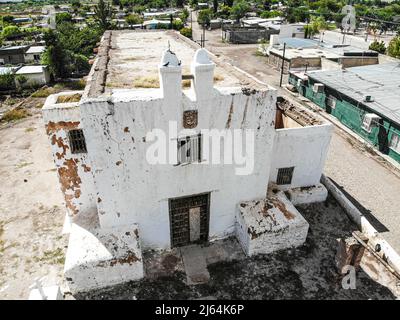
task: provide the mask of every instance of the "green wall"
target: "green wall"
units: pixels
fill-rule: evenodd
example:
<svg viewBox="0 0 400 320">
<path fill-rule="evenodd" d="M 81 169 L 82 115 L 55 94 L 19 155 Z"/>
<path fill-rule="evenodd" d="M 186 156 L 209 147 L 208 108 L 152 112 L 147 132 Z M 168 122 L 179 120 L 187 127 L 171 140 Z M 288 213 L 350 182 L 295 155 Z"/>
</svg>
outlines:
<svg viewBox="0 0 400 320">
<path fill-rule="evenodd" d="M 344 124 L 366 140 L 370 141 L 373 145 L 383 153 L 387 154 L 396 161 L 400 163 L 400 154 L 387 147 L 394 133 L 400 136 L 400 127 L 389 120 L 390 119 L 383 118 L 383 128 L 376 127 L 372 127 L 370 134 L 361 127 L 364 114 L 369 113 L 377 113 L 372 110 L 370 110 L 363 105 L 341 94 L 335 90 L 325 87 L 324 93 L 314 93 L 312 89 L 314 83 L 311 78 L 306 86 L 299 86 L 297 81 L 298 79 L 295 75 L 291 74 L 289 76 L 289 83 L 295 86 L 300 94 L 304 95 L 307 98 L 338 119 Z M 330 95 L 336 98 L 336 108 L 331 108 L 326 105 L 326 98 Z M 379 131 L 381 130 L 387 132 L 387 139 L 383 138 L 379 138 Z"/>
</svg>

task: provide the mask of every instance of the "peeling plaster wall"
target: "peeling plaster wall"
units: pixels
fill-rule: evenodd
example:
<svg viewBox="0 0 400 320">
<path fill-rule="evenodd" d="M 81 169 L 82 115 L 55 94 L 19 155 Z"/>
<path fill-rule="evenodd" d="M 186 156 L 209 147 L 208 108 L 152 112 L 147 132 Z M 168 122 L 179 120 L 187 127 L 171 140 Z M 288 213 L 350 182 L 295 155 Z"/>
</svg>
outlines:
<svg viewBox="0 0 400 320">
<path fill-rule="evenodd" d="M 48 134 L 54 161 L 57 169 L 61 190 L 63 193 L 67 209 L 70 216 L 75 220 L 79 217 L 86 218 L 96 216 L 97 209 L 94 194 L 94 190 L 92 170 L 86 153 L 72 154 L 70 150 L 68 135 L 69 130 L 81 128 L 80 115 L 79 107 L 77 103 L 68 103 L 56 104 L 57 98 L 60 94 L 48 96 L 48 98 L 43 108 L 43 116 L 47 135 Z"/>
<path fill-rule="evenodd" d="M 211 240 L 223 237 L 235 231 L 235 214 L 238 202 L 265 197 L 268 180 L 275 131 L 274 128 L 276 91 L 271 89 L 259 92 L 244 92 L 239 88 L 215 89 L 199 101 L 195 100 L 193 91 L 185 92 L 174 98 L 163 99 L 161 90 L 114 90 L 108 101 L 85 99 L 81 104 L 82 121 L 97 192 L 97 202 L 101 227 L 108 227 L 138 223 L 144 248 L 168 248 L 170 244 L 170 232 L 168 198 L 188 196 L 205 192 L 211 192 L 209 236 Z M 195 164 L 176 166 L 168 164 L 150 165 L 145 158 L 146 150 L 153 142 L 146 141 L 145 135 L 154 128 L 161 129 L 168 133 L 168 120 L 178 121 L 178 133 L 182 128 L 182 111 L 198 109 L 198 125 L 195 130 L 208 128 L 223 129 L 227 128 L 256 129 L 254 169 L 253 174 L 241 176 L 235 174 L 235 165 L 209 165 Z"/>
<path fill-rule="evenodd" d="M 326 158 L 333 128 L 332 124 L 324 124 L 313 126 L 296 128 L 278 129 L 276 131 L 273 154 L 273 159 L 271 169 L 270 182 L 276 183 L 277 176 L 279 168 L 291 167 L 295 166 L 291 185 L 279 186 L 281 189 L 313 186 L 319 183 Z"/>
<path fill-rule="evenodd" d="M 301 245 L 305 242 L 307 235 L 309 226 L 307 222 L 281 191 L 276 194 L 269 192 L 267 199 L 263 198 L 255 201 L 244 202 L 239 205 L 239 212 L 237 215 L 237 222 L 236 235 L 245 253 L 249 256 L 260 254 L 266 254 L 292 247 L 297 247 Z"/>
</svg>

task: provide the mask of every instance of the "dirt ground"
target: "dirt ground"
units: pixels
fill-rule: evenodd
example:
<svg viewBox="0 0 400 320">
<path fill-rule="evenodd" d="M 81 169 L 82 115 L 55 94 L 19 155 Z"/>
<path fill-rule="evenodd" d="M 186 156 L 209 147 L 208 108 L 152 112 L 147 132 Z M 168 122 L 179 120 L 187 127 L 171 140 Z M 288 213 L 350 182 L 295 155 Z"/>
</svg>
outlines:
<svg viewBox="0 0 400 320">
<path fill-rule="evenodd" d="M 208 283 L 195 286 L 186 286 L 186 276 L 182 269 L 182 261 L 178 251 L 162 257 L 161 261 L 158 265 L 153 263 L 146 271 L 151 273 L 152 277 L 139 282 L 134 282 L 75 296 L 76 299 L 196 299 L 200 298 L 235 299 L 339 299 L 348 300 L 371 299 L 395 299 L 388 289 L 374 282 L 362 271 L 357 272 L 356 289 L 342 289 L 341 280 L 335 270 L 336 238 L 349 237 L 356 228 L 350 221 L 341 208 L 331 197 L 325 203 L 308 206 L 299 209 L 310 225 L 310 230 L 305 245 L 297 249 L 287 250 L 268 255 L 261 255 L 250 259 L 245 258 L 236 240 L 230 239 L 209 246 L 223 246 L 228 247 L 229 262 L 225 256 L 220 259 L 209 259 L 208 269 L 211 277 Z M 157 278 L 154 268 L 159 270 Z"/>
<path fill-rule="evenodd" d="M 0 186 L 0 299 L 27 299 L 29 295 L 29 286 L 33 283 L 35 278 L 46 277 L 42 280 L 44 285 L 54 285 L 61 279 L 67 238 L 61 234 L 65 211 L 61 192 L 58 188 L 58 180 L 44 128 L 39 110 L 31 110 L 34 115 L 15 125 L 0 130 L 0 178 L 2 182 Z"/>
</svg>

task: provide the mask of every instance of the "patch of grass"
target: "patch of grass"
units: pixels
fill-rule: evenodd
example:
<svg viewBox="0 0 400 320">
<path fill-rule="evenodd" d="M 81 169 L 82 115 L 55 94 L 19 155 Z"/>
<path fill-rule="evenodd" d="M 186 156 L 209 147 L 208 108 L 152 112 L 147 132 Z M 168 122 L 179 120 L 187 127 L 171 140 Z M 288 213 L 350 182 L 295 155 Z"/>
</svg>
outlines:
<svg viewBox="0 0 400 320">
<path fill-rule="evenodd" d="M 159 88 L 160 86 L 159 79 L 155 77 L 140 77 L 136 79 L 135 79 L 133 83 L 134 87 L 139 88 Z"/>
<path fill-rule="evenodd" d="M 86 81 L 84 79 L 80 79 L 76 81 L 65 82 L 61 82 L 57 83 L 54 87 L 56 89 L 63 89 L 78 90 L 82 90 L 84 89 L 86 85 Z"/>
<path fill-rule="evenodd" d="M 32 97 L 37 98 L 45 98 L 54 93 L 55 93 L 55 89 L 51 87 L 46 87 L 38 90 L 32 94 Z"/>
<path fill-rule="evenodd" d="M 58 249 L 45 251 L 42 257 L 34 257 L 35 262 L 40 262 L 54 264 L 64 264 L 65 260 L 65 256 L 62 248 L 56 248 Z"/>
<path fill-rule="evenodd" d="M 25 129 L 25 132 L 29 133 L 30 132 L 34 132 L 32 131 L 36 130 L 36 128 L 30 127 L 29 127 Z"/>
<path fill-rule="evenodd" d="M 29 113 L 26 109 L 20 108 L 16 108 L 11 110 L 10 110 L 5 113 L 0 120 L 0 121 L 5 122 L 10 122 L 19 120 L 27 117 L 31 115 Z"/>
<path fill-rule="evenodd" d="M 74 94 L 72 95 L 67 95 L 59 96 L 57 99 L 56 103 L 66 103 L 79 102 L 81 98 L 81 94 Z"/>
</svg>

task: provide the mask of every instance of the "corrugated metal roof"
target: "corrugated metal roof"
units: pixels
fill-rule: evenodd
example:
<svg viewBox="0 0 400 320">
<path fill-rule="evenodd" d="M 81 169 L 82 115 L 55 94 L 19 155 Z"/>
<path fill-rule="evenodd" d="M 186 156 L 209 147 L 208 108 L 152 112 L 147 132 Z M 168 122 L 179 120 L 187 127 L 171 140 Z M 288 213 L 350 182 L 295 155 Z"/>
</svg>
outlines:
<svg viewBox="0 0 400 320">
<path fill-rule="evenodd" d="M 313 71 L 307 73 L 310 78 L 327 86 L 361 103 L 378 114 L 387 118 L 400 125 L 400 62 L 398 63 L 390 63 L 350 68 L 343 70 L 321 71 Z M 367 94 L 374 98 L 374 102 L 363 102 L 364 98 Z"/>
</svg>

